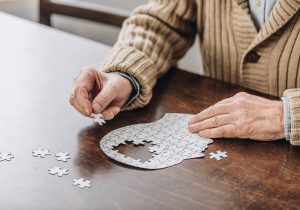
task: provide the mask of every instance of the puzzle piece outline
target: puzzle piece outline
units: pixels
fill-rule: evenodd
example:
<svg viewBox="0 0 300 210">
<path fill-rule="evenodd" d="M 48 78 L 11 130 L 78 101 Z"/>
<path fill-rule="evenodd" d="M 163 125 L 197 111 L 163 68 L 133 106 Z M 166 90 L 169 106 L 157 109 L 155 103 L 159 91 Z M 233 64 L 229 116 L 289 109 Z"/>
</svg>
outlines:
<svg viewBox="0 0 300 210">
<path fill-rule="evenodd" d="M 81 178 L 78 178 L 80 179 L 73 179 L 73 186 L 76 186 L 82 189 L 85 188 L 91 188 L 91 182 L 92 181 Z"/>
<path fill-rule="evenodd" d="M 11 161 L 14 157 L 14 156 L 11 152 L 8 152 L 4 153 L 0 153 L 0 162 L 5 161 Z"/>
<path fill-rule="evenodd" d="M 48 173 L 51 175 L 58 175 L 56 176 L 61 177 L 65 175 L 68 175 L 69 173 L 68 169 L 63 169 L 59 167 L 55 166 L 55 167 L 48 169 Z"/>
<path fill-rule="evenodd" d="M 67 162 L 68 159 L 72 159 L 70 158 L 70 154 L 67 152 L 63 152 L 63 150 L 59 150 L 59 152 L 55 154 L 56 160 L 58 161 Z"/>
<path fill-rule="evenodd" d="M 41 148 L 40 148 L 36 150 L 33 150 L 32 152 L 32 156 L 36 157 L 40 156 L 41 158 L 45 158 L 46 155 L 51 155 L 50 150 Z"/>
<path fill-rule="evenodd" d="M 215 152 L 210 152 L 209 155 L 210 155 L 210 159 L 214 159 L 213 158 L 219 161 L 220 160 L 224 158 L 228 157 L 227 153 L 228 152 L 224 151 L 223 152 L 219 150 Z"/>
</svg>

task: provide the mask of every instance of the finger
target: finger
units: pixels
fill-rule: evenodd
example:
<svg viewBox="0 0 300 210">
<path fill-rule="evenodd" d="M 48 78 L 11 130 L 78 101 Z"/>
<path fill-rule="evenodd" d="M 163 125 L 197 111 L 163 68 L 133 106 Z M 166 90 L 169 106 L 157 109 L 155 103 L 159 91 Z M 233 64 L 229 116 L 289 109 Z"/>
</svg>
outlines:
<svg viewBox="0 0 300 210">
<path fill-rule="evenodd" d="M 92 106 L 94 112 L 96 113 L 100 113 L 107 108 L 107 107 L 113 100 L 115 96 L 115 94 L 109 86 L 104 86 L 102 90 L 100 92 L 95 98 L 93 101 Z"/>
<path fill-rule="evenodd" d="M 89 91 L 91 91 L 96 83 L 96 84 L 98 88 L 101 87 L 101 80 L 97 71 L 93 68 L 84 68 L 86 69 L 82 69 L 79 75 L 79 76 L 74 79 L 74 87 L 76 88 L 80 87 L 84 87 Z"/>
<path fill-rule="evenodd" d="M 219 115 L 226 114 L 230 113 L 234 108 L 232 103 L 228 103 L 230 104 L 216 104 L 204 110 L 191 119 L 188 123 L 188 125 L 191 125 L 196 123 Z"/>
<path fill-rule="evenodd" d="M 120 111 L 120 107 L 116 106 L 113 106 L 109 107 L 102 112 L 103 118 L 106 120 L 110 120 L 114 118 Z"/>
<path fill-rule="evenodd" d="M 203 130 L 219 127 L 225 125 L 230 124 L 235 122 L 234 115 L 232 114 L 224 114 L 226 115 L 221 115 L 213 117 L 209 119 L 204 120 L 188 126 L 189 131 L 192 133 L 197 133 Z"/>
<path fill-rule="evenodd" d="M 74 98 L 72 102 L 73 107 L 80 113 L 85 116 L 88 117 L 90 117 L 90 115 L 88 115 L 84 109 L 79 105 L 78 101 Z"/>
<path fill-rule="evenodd" d="M 84 87 L 80 87 L 76 89 L 75 98 L 79 106 L 83 109 L 87 116 L 90 116 L 92 112 L 92 105 L 90 100 L 89 99 L 89 94 L 86 88 Z"/>
<path fill-rule="evenodd" d="M 77 102 L 77 106 L 78 106 L 82 107 L 79 109 L 83 109 L 85 113 L 86 116 L 90 116 L 92 112 L 92 108 L 90 96 L 91 96 L 91 91 L 95 85 L 99 90 L 101 87 L 101 81 L 100 77 L 97 72 L 94 68 L 85 68 L 80 72 L 79 76 L 74 79 L 74 87 L 70 97 L 70 102 L 73 106 L 74 102 L 72 101 L 76 100 Z"/>
<path fill-rule="evenodd" d="M 222 126 L 215 128 L 207 129 L 199 132 L 198 134 L 202 137 L 207 138 L 234 138 L 238 137 L 238 130 L 235 125 L 236 124 L 229 124 L 227 125 Z"/>
</svg>

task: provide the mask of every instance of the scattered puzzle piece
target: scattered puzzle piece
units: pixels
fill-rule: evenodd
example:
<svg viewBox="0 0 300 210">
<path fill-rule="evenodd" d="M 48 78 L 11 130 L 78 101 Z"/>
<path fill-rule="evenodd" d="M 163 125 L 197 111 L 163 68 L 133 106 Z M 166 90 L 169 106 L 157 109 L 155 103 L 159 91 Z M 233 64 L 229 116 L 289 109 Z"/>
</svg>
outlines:
<svg viewBox="0 0 300 210">
<path fill-rule="evenodd" d="M 94 118 L 94 122 L 96 122 L 100 125 L 102 125 L 106 123 L 106 121 L 104 120 L 102 115 L 101 114 L 97 114 L 93 113 L 90 115 Z"/>
<path fill-rule="evenodd" d="M 78 179 L 73 179 L 73 185 L 76 186 L 77 186 L 82 189 L 86 187 L 91 187 L 91 181 L 83 179 L 84 178 L 80 178 Z"/>
<path fill-rule="evenodd" d="M 32 151 L 32 155 L 35 157 L 41 156 L 39 157 L 43 158 L 47 155 L 51 155 L 49 150 L 40 148 L 41 149 L 39 149 Z"/>
<path fill-rule="evenodd" d="M 0 162 L 5 161 L 11 161 L 12 157 L 13 158 L 15 157 L 9 152 L 7 153 L 0 153 Z"/>
<path fill-rule="evenodd" d="M 57 176 L 62 177 L 63 175 L 67 175 L 69 174 L 68 169 L 63 169 L 59 167 L 55 167 L 51 169 L 48 169 L 49 173 L 49 174 L 53 175 L 57 174 Z"/>
<path fill-rule="evenodd" d="M 56 160 L 59 161 L 67 162 L 67 159 L 70 159 L 69 153 L 68 152 L 64 152 L 61 150 L 54 156 L 56 156 Z"/>
<path fill-rule="evenodd" d="M 223 151 L 225 152 L 218 151 L 215 153 L 211 152 L 210 154 L 209 152 L 210 156 L 211 159 L 215 158 L 216 160 L 220 160 L 226 157 L 227 157 L 227 152 Z"/>
</svg>

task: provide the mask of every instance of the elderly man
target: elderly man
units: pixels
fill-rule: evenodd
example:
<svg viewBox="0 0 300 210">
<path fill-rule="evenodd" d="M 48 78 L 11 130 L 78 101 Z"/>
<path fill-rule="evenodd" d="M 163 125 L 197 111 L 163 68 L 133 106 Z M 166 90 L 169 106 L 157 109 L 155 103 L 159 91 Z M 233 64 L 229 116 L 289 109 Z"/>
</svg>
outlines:
<svg viewBox="0 0 300 210">
<path fill-rule="evenodd" d="M 236 84 L 264 93 L 276 96 L 283 96 L 281 101 L 275 101 L 243 93 L 239 93 L 232 97 L 223 100 L 196 115 L 188 124 L 189 131 L 205 137 L 214 138 L 229 137 L 246 138 L 267 141 L 285 138 L 295 145 L 300 145 L 300 89 L 296 89 L 300 84 L 300 0 L 216 0 L 212 1 L 202 0 L 152 0 L 146 5 L 138 7 L 129 18 L 125 21 L 117 42 L 105 61 L 100 71 L 92 68 L 87 68 L 75 79 L 73 92 L 70 97 L 71 104 L 83 115 L 90 116 L 92 112 L 102 113 L 105 119 L 109 120 L 114 118 L 123 107 L 129 110 L 145 106 L 151 98 L 153 88 L 158 78 L 170 69 L 186 52 L 193 43 L 195 36 L 199 36 L 203 58 L 205 74 L 213 78 Z"/>
</svg>

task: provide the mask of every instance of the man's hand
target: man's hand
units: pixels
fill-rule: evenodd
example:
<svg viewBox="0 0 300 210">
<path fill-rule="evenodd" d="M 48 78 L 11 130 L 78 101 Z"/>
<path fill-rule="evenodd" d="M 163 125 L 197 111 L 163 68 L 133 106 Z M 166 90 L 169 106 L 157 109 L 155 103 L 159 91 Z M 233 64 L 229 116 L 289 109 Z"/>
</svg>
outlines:
<svg viewBox="0 0 300 210">
<path fill-rule="evenodd" d="M 265 141 L 275 140 L 284 138 L 283 104 L 279 101 L 270 100 L 260 97 L 241 92 L 232 97 L 223 100 L 196 115 L 194 118 L 189 121 L 188 128 L 191 133 L 198 133 L 200 136 L 208 138 L 246 138 Z"/>
<path fill-rule="evenodd" d="M 74 80 L 74 85 L 73 90 L 70 97 L 70 102 L 78 112 L 80 112 L 82 115 L 90 117 L 91 113 L 102 113 L 105 120 L 110 120 L 114 118 L 114 116 L 118 114 L 121 108 L 126 102 L 130 96 L 132 89 L 131 84 L 129 80 L 121 76 L 116 74 L 106 73 L 100 72 L 93 68 L 85 68 Z"/>
</svg>

